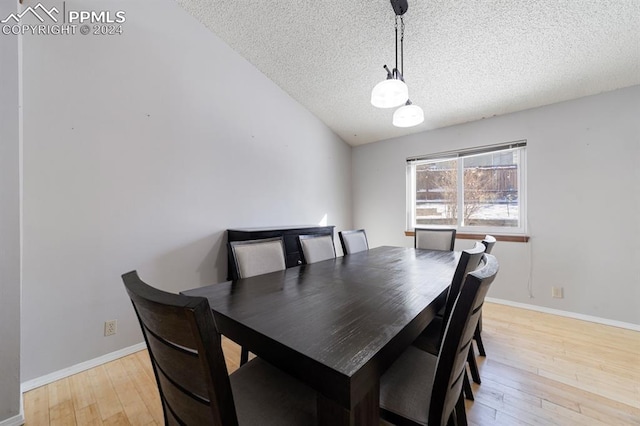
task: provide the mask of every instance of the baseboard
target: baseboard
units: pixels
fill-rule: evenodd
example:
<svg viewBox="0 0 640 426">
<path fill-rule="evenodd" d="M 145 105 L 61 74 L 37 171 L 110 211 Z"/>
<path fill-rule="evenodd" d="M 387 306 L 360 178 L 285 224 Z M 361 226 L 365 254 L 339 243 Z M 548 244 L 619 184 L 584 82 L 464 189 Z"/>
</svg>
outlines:
<svg viewBox="0 0 640 426">
<path fill-rule="evenodd" d="M 555 309 L 506 300 L 487 297 L 484 299 L 488 302 L 526 309 L 551 314 L 600 324 L 637 331 L 640 331 L 640 325 L 636 324 L 603 318 Z"/>
<path fill-rule="evenodd" d="M 23 413 L 20 413 L 20 414 L 5 420 L 0 421 L 0 426 L 20 426 L 24 425 L 25 421 Z M 21 410 L 22 412 L 22 407 Z"/>
<path fill-rule="evenodd" d="M 23 393 L 39 387 L 95 367 L 100 365 L 142 350 L 146 348 L 146 344 L 143 342 L 114 352 L 112 352 L 104 355 L 75 365 L 22 383 L 21 386 L 21 390 Z M 0 426 L 5 426 L 4 424 L 0 423 Z"/>
</svg>

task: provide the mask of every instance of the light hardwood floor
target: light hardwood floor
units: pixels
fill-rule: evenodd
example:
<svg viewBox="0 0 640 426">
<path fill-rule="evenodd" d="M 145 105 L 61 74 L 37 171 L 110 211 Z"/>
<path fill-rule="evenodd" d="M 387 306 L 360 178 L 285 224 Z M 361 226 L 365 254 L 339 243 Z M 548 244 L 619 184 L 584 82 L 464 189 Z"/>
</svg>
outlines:
<svg viewBox="0 0 640 426">
<path fill-rule="evenodd" d="M 467 402 L 468 420 L 473 425 L 640 425 L 640 332 L 631 331 L 522 309 L 487 303 L 484 308 L 483 338 L 488 357 L 478 357 L 483 384 L 474 386 L 475 402 Z M 163 423 L 161 406 L 147 352 L 142 351 L 24 393 L 26 425 L 143 425 Z M 237 368 L 240 355 L 238 346 L 225 339 L 224 348 L 230 372 Z"/>
</svg>

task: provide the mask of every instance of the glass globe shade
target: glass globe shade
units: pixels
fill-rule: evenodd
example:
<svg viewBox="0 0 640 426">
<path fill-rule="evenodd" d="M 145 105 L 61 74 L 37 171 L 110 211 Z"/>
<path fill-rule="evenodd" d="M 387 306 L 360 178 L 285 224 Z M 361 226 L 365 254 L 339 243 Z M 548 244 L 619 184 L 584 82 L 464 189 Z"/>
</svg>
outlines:
<svg viewBox="0 0 640 426">
<path fill-rule="evenodd" d="M 394 78 L 392 79 L 387 79 L 377 84 L 373 89 L 371 95 L 371 104 L 376 107 L 381 108 L 392 108 L 404 104 L 408 99 L 408 87 L 403 81 Z"/>
<path fill-rule="evenodd" d="M 394 126 L 399 127 L 412 127 L 418 125 L 424 121 L 424 114 L 422 108 L 416 105 L 410 104 L 397 109 L 394 113 L 392 122 Z"/>
</svg>

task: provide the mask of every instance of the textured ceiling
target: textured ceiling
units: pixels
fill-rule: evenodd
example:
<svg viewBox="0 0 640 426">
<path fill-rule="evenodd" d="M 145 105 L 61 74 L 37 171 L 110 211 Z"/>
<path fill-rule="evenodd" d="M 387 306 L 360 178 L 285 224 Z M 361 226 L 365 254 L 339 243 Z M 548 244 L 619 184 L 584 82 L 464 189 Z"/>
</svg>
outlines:
<svg viewBox="0 0 640 426">
<path fill-rule="evenodd" d="M 409 9 L 405 16 L 405 52 L 404 69 L 411 100 L 425 111 L 425 123 L 409 129 L 394 128 L 391 123 L 393 109 L 378 109 L 370 105 L 370 92 L 374 85 L 385 77 L 383 64 L 394 65 L 394 13 L 388 0 L 177 0 L 183 7 L 284 90 L 318 117 L 352 146 L 485 118 L 640 84 L 640 0 L 409 0 Z"/>
</svg>

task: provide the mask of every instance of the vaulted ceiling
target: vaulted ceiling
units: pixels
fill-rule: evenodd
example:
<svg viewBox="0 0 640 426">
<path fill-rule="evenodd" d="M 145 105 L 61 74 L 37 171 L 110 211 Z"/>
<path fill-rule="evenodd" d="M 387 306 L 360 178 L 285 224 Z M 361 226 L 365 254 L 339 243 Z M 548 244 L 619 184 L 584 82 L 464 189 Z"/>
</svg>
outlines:
<svg viewBox="0 0 640 426">
<path fill-rule="evenodd" d="M 396 128 L 391 124 L 393 109 L 377 109 L 370 104 L 370 93 L 374 85 L 386 77 L 382 65 L 395 63 L 394 13 L 389 0 L 176 0 L 190 13 L 350 144 L 357 145 L 527 109 L 640 84 L 640 0 L 409 0 L 409 8 L 405 16 L 404 72 L 412 102 L 424 108 L 425 120 L 421 125 L 406 129 Z"/>
</svg>

